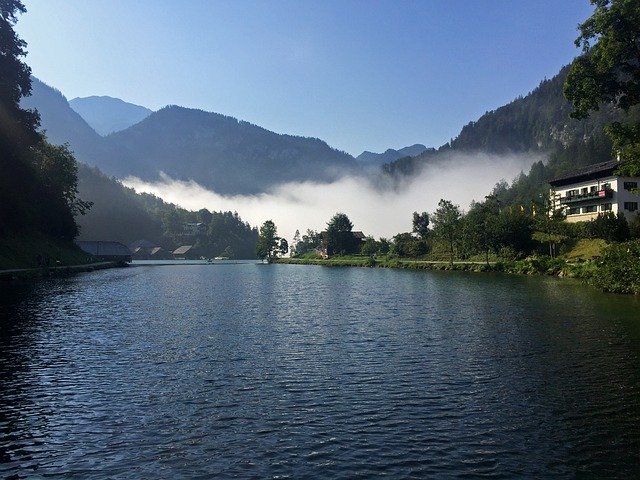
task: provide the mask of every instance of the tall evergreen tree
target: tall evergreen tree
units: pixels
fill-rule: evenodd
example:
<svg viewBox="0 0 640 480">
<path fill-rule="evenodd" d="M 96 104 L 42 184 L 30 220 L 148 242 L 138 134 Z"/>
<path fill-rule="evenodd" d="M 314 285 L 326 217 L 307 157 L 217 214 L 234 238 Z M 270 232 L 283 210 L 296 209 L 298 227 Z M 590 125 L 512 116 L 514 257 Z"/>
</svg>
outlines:
<svg viewBox="0 0 640 480">
<path fill-rule="evenodd" d="M 26 54 L 26 43 L 18 37 L 14 29 L 18 14 L 24 13 L 26 9 L 20 0 L 0 0 L 0 235 L 16 232 L 28 233 L 36 232 L 66 240 L 71 240 L 79 233 L 73 215 L 83 213 L 90 205 L 77 199 L 77 165 L 71 152 L 65 147 L 56 147 L 47 143 L 43 135 L 38 132 L 39 116 L 36 111 L 26 110 L 20 107 L 21 98 L 31 93 L 30 67 L 21 60 Z"/>
</svg>

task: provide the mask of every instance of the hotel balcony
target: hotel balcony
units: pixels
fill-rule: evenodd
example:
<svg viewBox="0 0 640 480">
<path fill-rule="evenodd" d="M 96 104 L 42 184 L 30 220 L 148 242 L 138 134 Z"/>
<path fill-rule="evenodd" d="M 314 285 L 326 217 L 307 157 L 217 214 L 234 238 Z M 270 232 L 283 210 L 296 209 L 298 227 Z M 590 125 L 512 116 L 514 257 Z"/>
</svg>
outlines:
<svg viewBox="0 0 640 480">
<path fill-rule="evenodd" d="M 564 205 L 602 199 L 609 199 L 613 197 L 613 189 L 604 189 L 600 190 L 583 194 L 579 194 L 563 197 L 560 198 L 560 204 Z"/>
</svg>

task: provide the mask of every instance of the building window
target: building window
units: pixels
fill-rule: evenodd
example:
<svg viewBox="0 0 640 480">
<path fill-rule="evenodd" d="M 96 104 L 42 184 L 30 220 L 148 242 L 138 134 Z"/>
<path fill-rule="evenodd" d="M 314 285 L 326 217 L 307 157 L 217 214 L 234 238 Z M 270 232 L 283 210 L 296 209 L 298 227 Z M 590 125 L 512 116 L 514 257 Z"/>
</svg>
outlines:
<svg viewBox="0 0 640 480">
<path fill-rule="evenodd" d="M 567 215 L 572 215 L 581 213 L 580 212 L 580 208 L 578 207 L 573 207 L 568 209 Z"/>
<path fill-rule="evenodd" d="M 597 206 L 593 205 L 592 206 L 588 206 L 584 207 L 584 213 L 589 213 L 596 212 L 597 210 Z"/>
<path fill-rule="evenodd" d="M 591 186 L 589 190 L 590 193 L 595 193 L 597 191 L 597 187 L 595 186 Z"/>
<path fill-rule="evenodd" d="M 608 182 L 607 182 L 602 185 L 602 189 L 605 190 L 611 189 L 611 184 Z"/>
<path fill-rule="evenodd" d="M 601 205 L 601 211 L 612 211 L 612 204 L 610 203 L 606 203 Z"/>
<path fill-rule="evenodd" d="M 634 182 L 629 181 L 625 182 L 624 183 L 624 189 L 627 190 L 637 189 L 638 187 L 638 182 Z"/>
<path fill-rule="evenodd" d="M 638 203 L 636 202 L 624 202 L 624 209 L 632 212 L 637 210 L 638 208 Z"/>
<path fill-rule="evenodd" d="M 589 188 L 585 187 L 581 189 L 581 193 L 583 194 L 587 194 L 588 193 L 588 189 Z"/>
<path fill-rule="evenodd" d="M 566 195 L 569 197 L 571 197 L 575 196 L 579 194 L 579 190 L 577 189 L 571 189 L 573 190 L 568 190 Z"/>
</svg>

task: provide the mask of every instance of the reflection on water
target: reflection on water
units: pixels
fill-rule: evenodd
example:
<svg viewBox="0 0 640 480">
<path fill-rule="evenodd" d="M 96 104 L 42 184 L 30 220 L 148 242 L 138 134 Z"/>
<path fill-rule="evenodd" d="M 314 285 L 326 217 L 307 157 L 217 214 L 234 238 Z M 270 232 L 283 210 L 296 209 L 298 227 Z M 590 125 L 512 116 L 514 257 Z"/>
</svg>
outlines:
<svg viewBox="0 0 640 480">
<path fill-rule="evenodd" d="M 602 294 L 565 280 L 492 275 L 244 264 L 136 267 L 0 289 L 0 476 L 31 477 L 55 475 L 66 477 L 343 477 L 370 476 L 411 477 L 572 478 L 579 476 L 631 478 L 640 474 L 640 322 L 637 298 Z"/>
</svg>

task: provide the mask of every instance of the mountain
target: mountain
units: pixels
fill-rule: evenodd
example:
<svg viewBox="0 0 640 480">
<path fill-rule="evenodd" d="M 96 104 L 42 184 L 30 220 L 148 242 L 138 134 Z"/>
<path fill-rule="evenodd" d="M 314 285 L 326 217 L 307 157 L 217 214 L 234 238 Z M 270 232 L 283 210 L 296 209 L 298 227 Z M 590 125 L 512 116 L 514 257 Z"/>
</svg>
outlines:
<svg viewBox="0 0 640 480">
<path fill-rule="evenodd" d="M 85 158 L 91 156 L 102 142 L 102 138 L 94 131 L 80 115 L 70 108 L 67 100 L 62 93 L 40 81 L 36 77 L 31 77 L 32 83 L 32 89 L 31 96 L 25 97 L 21 100 L 21 108 L 37 109 L 41 118 L 41 127 L 46 131 L 46 135 L 49 141 L 54 144 L 69 143 L 76 156 Z"/>
<path fill-rule="evenodd" d="M 416 157 L 399 159 L 384 166 L 384 171 L 397 175 L 413 175 L 425 165 L 451 156 L 457 152 L 480 152 L 492 154 L 525 153 L 539 153 L 549 156 L 563 156 L 570 151 L 579 155 L 568 161 L 566 167 L 571 168 L 610 159 L 611 144 L 604 132 L 604 126 L 614 120 L 621 118 L 622 112 L 609 106 L 605 106 L 585 120 L 570 119 L 569 114 L 572 110 L 571 104 L 564 98 L 562 88 L 569 68 L 567 65 L 552 79 L 542 81 L 539 86 L 530 93 L 492 111 L 488 111 L 477 120 L 471 122 L 464 126 L 456 138 L 436 150 L 429 150 Z"/>
<path fill-rule="evenodd" d="M 69 101 L 69 105 L 76 112 L 100 135 L 105 136 L 118 131 L 123 130 L 141 121 L 152 113 L 152 110 L 145 107 L 129 103 L 117 98 L 106 96 L 92 96 L 82 98 L 78 97 Z"/>
<path fill-rule="evenodd" d="M 388 149 L 383 153 L 376 153 L 365 151 L 356 157 L 356 160 L 361 163 L 368 165 L 373 165 L 380 166 L 386 163 L 390 163 L 400 158 L 417 156 L 427 150 L 427 147 L 421 144 L 415 144 L 398 150 L 392 149 Z"/>
<path fill-rule="evenodd" d="M 352 172 L 359 169 L 354 157 L 330 147 L 323 140 L 274 133 L 261 127 L 220 114 L 174 106 L 169 106 L 151 114 L 140 122 L 124 130 L 102 137 L 97 133 L 74 111 L 61 93 L 34 79 L 33 95 L 22 102 L 27 108 L 37 108 L 42 117 L 42 126 L 53 143 L 69 143 L 79 161 L 96 166 L 106 174 L 122 178 L 134 175 L 146 180 L 158 180 L 162 171 L 176 179 L 193 180 L 208 188 L 224 194 L 257 194 L 281 183 L 302 181 L 325 182 L 336 179 L 345 172 Z"/>
<path fill-rule="evenodd" d="M 343 171 L 355 168 L 355 160 L 347 154 L 333 149 L 319 139 L 277 134 L 252 124 L 219 114 L 175 106 L 168 106 L 154 113 L 141 122 L 123 131 L 115 133 L 105 138 L 108 148 L 94 163 L 106 172 L 121 178 L 131 174 L 147 180 L 158 180 L 160 171 L 182 180 L 192 179 L 207 187 L 224 194 L 247 193 L 253 194 L 266 191 L 270 187 L 284 182 L 309 180 L 321 182 L 335 180 Z"/>
</svg>

